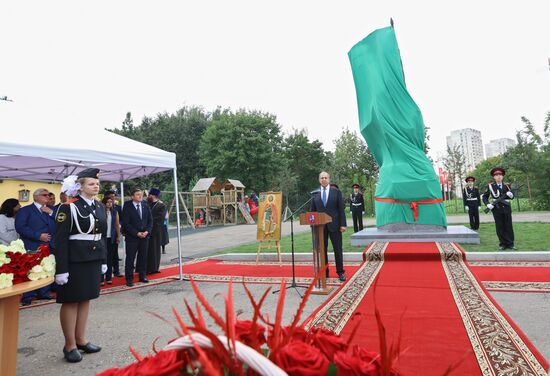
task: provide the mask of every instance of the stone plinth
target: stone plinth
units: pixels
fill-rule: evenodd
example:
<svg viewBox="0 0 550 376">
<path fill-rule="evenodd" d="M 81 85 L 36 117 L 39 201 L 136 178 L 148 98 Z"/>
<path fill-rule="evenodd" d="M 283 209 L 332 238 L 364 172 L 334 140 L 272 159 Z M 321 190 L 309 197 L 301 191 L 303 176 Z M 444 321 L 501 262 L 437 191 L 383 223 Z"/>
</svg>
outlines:
<svg viewBox="0 0 550 376">
<path fill-rule="evenodd" d="M 479 234 L 476 232 L 463 226 L 450 226 L 443 228 L 432 226 L 426 227 L 418 225 L 403 226 L 397 225 L 390 228 L 368 228 L 356 233 L 351 236 L 351 246 L 365 246 L 373 242 L 430 242 L 434 241 L 441 242 L 450 242 L 476 244 L 480 243 Z"/>
</svg>

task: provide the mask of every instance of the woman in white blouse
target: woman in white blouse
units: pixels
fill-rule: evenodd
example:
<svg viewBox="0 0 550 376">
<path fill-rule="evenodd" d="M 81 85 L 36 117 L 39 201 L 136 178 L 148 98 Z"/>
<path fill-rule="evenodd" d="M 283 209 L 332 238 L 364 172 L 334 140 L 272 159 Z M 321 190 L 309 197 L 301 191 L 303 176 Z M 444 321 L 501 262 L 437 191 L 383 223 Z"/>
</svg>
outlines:
<svg viewBox="0 0 550 376">
<path fill-rule="evenodd" d="M 18 200 L 13 198 L 9 198 L 3 202 L 0 208 L 0 244 L 9 245 L 13 241 L 19 239 L 19 236 L 15 229 L 15 216 L 17 212 L 21 207 L 21 206 Z"/>
</svg>

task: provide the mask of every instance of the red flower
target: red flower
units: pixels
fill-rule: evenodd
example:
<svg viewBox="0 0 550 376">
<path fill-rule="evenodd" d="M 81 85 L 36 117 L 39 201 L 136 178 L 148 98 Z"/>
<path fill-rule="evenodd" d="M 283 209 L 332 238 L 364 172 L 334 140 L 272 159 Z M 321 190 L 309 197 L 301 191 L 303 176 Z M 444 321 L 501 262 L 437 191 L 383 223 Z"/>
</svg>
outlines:
<svg viewBox="0 0 550 376">
<path fill-rule="evenodd" d="M 300 341 L 292 341 L 275 353 L 272 359 L 274 363 L 287 372 L 291 376 L 295 375 L 302 376 L 312 376 L 325 375 L 329 366 L 329 361 L 318 349 Z"/>
<path fill-rule="evenodd" d="M 176 376 L 180 376 L 180 372 L 184 365 L 184 361 L 178 359 L 178 352 L 173 350 L 168 351 L 161 351 L 155 355 L 146 357 L 139 361 L 124 368 L 114 368 L 106 370 L 96 376 Z"/>
<path fill-rule="evenodd" d="M 369 351 L 360 346 L 356 345 L 352 347 L 352 355 L 357 358 L 362 360 L 363 361 L 374 364 L 376 368 L 380 369 L 382 364 L 381 363 L 381 356 L 379 353 L 375 352 Z"/>
<path fill-rule="evenodd" d="M 342 338 L 331 331 L 323 328 L 313 328 L 310 332 L 310 336 L 312 343 L 312 345 L 319 349 L 330 361 L 333 361 L 334 354 L 340 351 L 346 352 L 348 345 Z"/>
<path fill-rule="evenodd" d="M 368 360 L 364 360 L 355 356 L 347 354 L 343 352 L 337 352 L 334 356 L 334 364 L 336 365 L 338 376 L 374 376 L 379 374 L 379 370 L 375 364 Z"/>
<path fill-rule="evenodd" d="M 236 320 L 235 325 L 235 331 L 237 340 L 238 340 L 249 346 L 255 347 L 255 345 L 261 346 L 266 342 L 265 331 L 265 327 L 259 324 L 256 324 L 255 332 L 253 332 L 253 322 L 249 320 Z"/>
</svg>

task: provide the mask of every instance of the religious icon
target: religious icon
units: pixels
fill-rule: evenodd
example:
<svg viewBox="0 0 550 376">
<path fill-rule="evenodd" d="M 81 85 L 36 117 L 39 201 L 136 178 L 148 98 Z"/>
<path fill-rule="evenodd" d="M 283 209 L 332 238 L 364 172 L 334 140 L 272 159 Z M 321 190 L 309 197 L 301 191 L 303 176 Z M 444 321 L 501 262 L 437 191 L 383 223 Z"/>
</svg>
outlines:
<svg viewBox="0 0 550 376">
<path fill-rule="evenodd" d="M 280 240 L 281 234 L 281 216 L 282 192 L 268 192 L 266 193 L 261 193 L 260 195 L 257 237 L 258 240 Z"/>
</svg>

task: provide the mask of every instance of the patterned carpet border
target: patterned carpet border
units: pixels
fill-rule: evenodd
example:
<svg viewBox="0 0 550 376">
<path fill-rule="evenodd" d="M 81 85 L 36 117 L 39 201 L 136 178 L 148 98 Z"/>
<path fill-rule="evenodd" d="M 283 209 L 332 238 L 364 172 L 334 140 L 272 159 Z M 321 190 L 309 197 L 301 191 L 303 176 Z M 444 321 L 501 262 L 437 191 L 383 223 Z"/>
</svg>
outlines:
<svg viewBox="0 0 550 376">
<path fill-rule="evenodd" d="M 454 243 L 437 243 L 445 273 L 454 299 L 461 316 L 475 355 L 478 361 L 482 375 L 548 375 L 543 367 L 516 331 L 488 297 L 464 262 L 462 253 Z"/>
<path fill-rule="evenodd" d="M 491 266 L 510 267 L 550 267 L 550 262 L 524 261 L 468 261 L 468 265 L 475 267 L 486 266 L 493 267 Z"/>
<path fill-rule="evenodd" d="M 184 274 L 183 275 L 184 280 L 188 280 L 192 277 L 194 281 L 201 282 L 228 282 L 231 280 L 235 283 L 239 283 L 243 281 L 249 283 L 278 284 L 280 284 L 283 279 L 288 283 L 292 282 L 292 277 L 261 277 L 239 276 L 212 275 L 202 274 Z M 313 280 L 311 277 L 296 277 L 295 279 L 296 283 L 305 287 L 308 287 Z M 327 278 L 327 284 L 332 285 L 339 285 L 342 283 L 336 278 Z"/>
<path fill-rule="evenodd" d="M 226 265 L 246 265 L 257 266 L 255 265 L 262 266 L 292 266 L 291 262 L 266 261 L 261 261 L 257 263 L 254 261 L 220 261 L 219 264 Z M 296 261 L 294 264 L 297 266 L 313 266 L 313 262 L 309 261 Z M 344 262 L 344 266 L 358 266 L 363 263 L 358 261 L 356 262 Z"/>
<path fill-rule="evenodd" d="M 373 243 L 366 253 L 367 259 L 356 273 L 349 279 L 347 283 L 332 296 L 313 316 L 309 318 L 305 326 L 306 330 L 315 327 L 322 327 L 339 334 L 351 317 L 353 313 L 376 278 L 384 262 L 384 253 L 389 243 Z"/>
<path fill-rule="evenodd" d="M 498 291 L 507 292 L 531 292 L 546 293 L 550 292 L 550 282 L 521 282 L 499 281 L 483 281 L 482 283 L 487 290 L 498 292 Z"/>
</svg>

